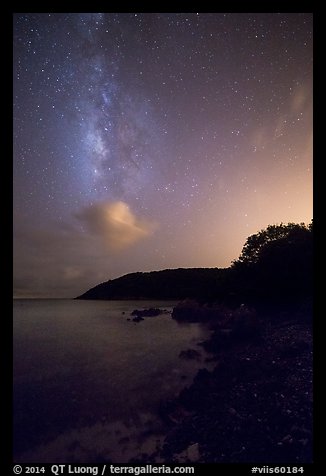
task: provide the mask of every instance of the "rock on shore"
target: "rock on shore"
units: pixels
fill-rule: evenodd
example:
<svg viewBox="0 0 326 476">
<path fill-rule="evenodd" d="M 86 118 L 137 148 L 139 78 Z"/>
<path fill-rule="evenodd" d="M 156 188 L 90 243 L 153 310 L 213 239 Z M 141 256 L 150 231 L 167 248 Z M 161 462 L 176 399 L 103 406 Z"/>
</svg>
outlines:
<svg viewBox="0 0 326 476">
<path fill-rule="evenodd" d="M 164 410 L 167 417 L 176 411 L 183 416 L 179 421 L 173 420 L 161 455 L 165 461 L 177 462 L 195 460 L 199 462 L 225 462 L 286 463 L 293 464 L 308 463 L 312 461 L 312 339 L 311 324 L 288 317 L 280 322 L 265 322 L 261 326 L 260 333 L 244 334 L 241 339 L 237 333 L 232 332 L 223 344 L 222 334 L 217 330 L 206 346 L 213 350 L 218 361 L 214 371 L 200 370 L 197 375 L 193 384 L 181 393 L 177 400 L 169 402 Z M 189 450 L 194 447 L 196 451 Z"/>
<path fill-rule="evenodd" d="M 150 308 L 148 309 L 144 309 L 140 310 L 136 309 L 132 311 L 131 316 L 134 316 L 132 320 L 135 322 L 139 322 L 143 321 L 145 317 L 155 317 L 164 314 L 170 314 L 170 312 L 166 310 L 164 310 L 157 308 Z"/>
</svg>

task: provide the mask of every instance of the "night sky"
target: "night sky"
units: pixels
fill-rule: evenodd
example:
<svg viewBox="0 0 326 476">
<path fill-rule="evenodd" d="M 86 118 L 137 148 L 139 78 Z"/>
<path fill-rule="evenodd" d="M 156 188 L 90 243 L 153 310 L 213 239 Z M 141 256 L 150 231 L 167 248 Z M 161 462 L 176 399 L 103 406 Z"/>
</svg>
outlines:
<svg viewBox="0 0 326 476">
<path fill-rule="evenodd" d="M 183 267 L 227 267 L 237 258 L 247 237 L 270 224 L 312 221 L 312 13 L 50 13 L 14 14 L 14 147 L 13 154 L 14 186 L 14 296 L 19 297 L 74 297 L 100 282 L 131 272 Z"/>
</svg>

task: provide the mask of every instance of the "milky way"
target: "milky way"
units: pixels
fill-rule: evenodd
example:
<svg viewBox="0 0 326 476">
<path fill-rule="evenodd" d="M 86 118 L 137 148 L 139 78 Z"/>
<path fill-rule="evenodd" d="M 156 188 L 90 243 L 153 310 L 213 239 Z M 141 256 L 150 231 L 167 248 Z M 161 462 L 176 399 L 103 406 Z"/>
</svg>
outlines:
<svg viewBox="0 0 326 476">
<path fill-rule="evenodd" d="M 14 259 L 15 296 L 73 296 L 102 281 L 128 272 L 177 267 L 213 266 L 224 267 L 238 257 L 246 237 L 273 223 L 288 222 L 310 222 L 312 215 L 312 15 L 308 13 L 228 13 L 52 13 L 14 14 Z"/>
</svg>

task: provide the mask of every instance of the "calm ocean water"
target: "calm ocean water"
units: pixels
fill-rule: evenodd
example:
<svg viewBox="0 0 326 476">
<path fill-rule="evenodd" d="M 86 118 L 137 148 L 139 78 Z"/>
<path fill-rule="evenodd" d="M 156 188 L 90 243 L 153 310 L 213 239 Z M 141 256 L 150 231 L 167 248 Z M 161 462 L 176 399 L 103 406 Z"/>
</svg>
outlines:
<svg viewBox="0 0 326 476">
<path fill-rule="evenodd" d="M 161 444 L 164 427 L 157 414 L 159 403 L 177 395 L 181 389 L 190 384 L 198 369 L 206 367 L 204 350 L 196 344 L 209 336 L 209 331 L 197 324 L 177 324 L 169 314 L 150 318 L 138 323 L 127 320 L 132 310 L 157 306 L 170 311 L 175 303 L 159 302 L 44 300 L 14 300 L 14 462 L 83 462 L 110 461 L 122 464 L 142 453 L 151 453 Z M 180 351 L 191 348 L 198 350 L 202 356 L 200 361 L 189 361 L 178 358 Z"/>
</svg>

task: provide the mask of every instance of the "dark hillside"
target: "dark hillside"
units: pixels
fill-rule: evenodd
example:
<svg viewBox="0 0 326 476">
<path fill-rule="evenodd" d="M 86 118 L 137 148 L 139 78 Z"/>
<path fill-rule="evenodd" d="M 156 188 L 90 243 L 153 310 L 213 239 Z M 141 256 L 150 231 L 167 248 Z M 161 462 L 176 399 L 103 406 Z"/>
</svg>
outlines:
<svg viewBox="0 0 326 476">
<path fill-rule="evenodd" d="M 169 269 L 144 273 L 140 272 L 136 273 L 128 274 L 119 278 L 105 282 L 96 286 L 80 296 L 76 299 L 97 299 L 101 300 L 128 299 L 182 299 L 190 297 L 210 299 L 218 294 L 219 289 L 224 286 L 222 285 L 228 270 L 215 268 L 193 268 L 191 269 Z"/>
</svg>

